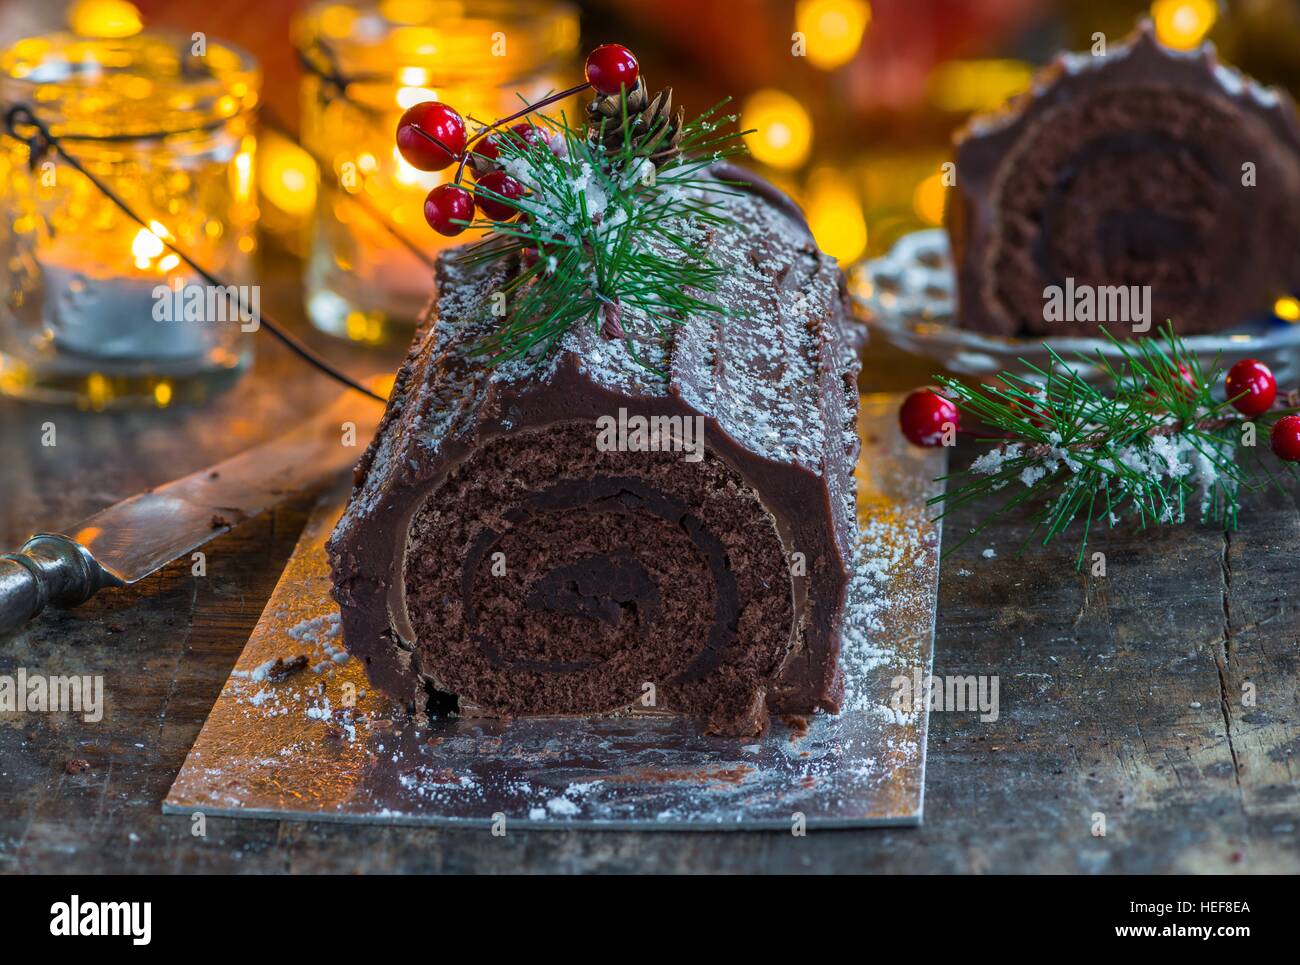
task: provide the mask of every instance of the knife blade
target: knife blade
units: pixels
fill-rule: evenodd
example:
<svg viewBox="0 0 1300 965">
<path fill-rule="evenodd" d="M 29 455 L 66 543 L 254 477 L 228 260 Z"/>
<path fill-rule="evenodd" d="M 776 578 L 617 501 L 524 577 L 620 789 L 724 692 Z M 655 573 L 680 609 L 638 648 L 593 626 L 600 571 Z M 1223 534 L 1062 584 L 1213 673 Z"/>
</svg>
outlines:
<svg viewBox="0 0 1300 965">
<path fill-rule="evenodd" d="M 90 516 L 65 532 L 36 534 L 16 553 L 0 555 L 0 637 L 14 632 L 49 605 L 75 607 L 103 588 L 133 584 L 293 494 L 338 474 L 356 463 L 376 428 L 384 406 L 351 391 L 294 430 L 219 463 L 131 497 Z"/>
</svg>

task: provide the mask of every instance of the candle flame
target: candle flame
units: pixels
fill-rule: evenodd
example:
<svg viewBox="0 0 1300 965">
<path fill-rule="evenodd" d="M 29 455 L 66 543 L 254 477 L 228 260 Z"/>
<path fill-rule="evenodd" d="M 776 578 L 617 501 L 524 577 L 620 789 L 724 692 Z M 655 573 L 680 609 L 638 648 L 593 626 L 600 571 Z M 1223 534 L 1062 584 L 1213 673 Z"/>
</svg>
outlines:
<svg viewBox="0 0 1300 965">
<path fill-rule="evenodd" d="M 439 100 L 437 91 L 431 88 L 422 86 L 405 86 L 398 89 L 395 99 L 398 106 L 404 110 L 423 102 Z"/>
<path fill-rule="evenodd" d="M 131 247 L 137 269 L 145 270 L 149 268 L 152 261 L 162 255 L 165 250 L 165 245 L 157 233 L 145 228 L 141 228 L 133 240 Z"/>
</svg>

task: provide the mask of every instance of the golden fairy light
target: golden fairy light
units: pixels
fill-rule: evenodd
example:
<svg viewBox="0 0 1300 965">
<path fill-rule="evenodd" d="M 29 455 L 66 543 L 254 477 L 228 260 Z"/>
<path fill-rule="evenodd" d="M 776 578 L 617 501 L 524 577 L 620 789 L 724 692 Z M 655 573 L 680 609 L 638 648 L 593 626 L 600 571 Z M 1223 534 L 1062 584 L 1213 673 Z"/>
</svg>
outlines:
<svg viewBox="0 0 1300 965">
<path fill-rule="evenodd" d="M 1167 46 L 1185 50 L 1197 47 L 1212 28 L 1217 18 L 1217 7 L 1214 0 L 1155 0 L 1150 10 L 1158 39 Z"/>
<path fill-rule="evenodd" d="M 861 200 L 851 181 L 840 172 L 830 168 L 819 168 L 810 176 L 804 196 L 804 204 L 810 227 L 821 249 L 843 262 L 851 261 L 863 254 L 867 245 L 868 233 Z"/>
<path fill-rule="evenodd" d="M 871 18 L 871 6 L 864 0 L 798 0 L 795 11 L 795 28 L 805 38 L 807 60 L 819 69 L 828 70 L 838 67 L 850 61 L 860 48 L 863 36 Z"/>
<path fill-rule="evenodd" d="M 780 169 L 795 169 L 802 165 L 809 155 L 813 137 L 812 121 L 804 107 L 791 95 L 775 89 L 763 89 L 753 93 L 745 100 L 741 113 L 740 124 L 742 129 L 753 129 L 755 133 L 746 136 L 746 142 L 752 156 L 759 162 Z"/>
</svg>

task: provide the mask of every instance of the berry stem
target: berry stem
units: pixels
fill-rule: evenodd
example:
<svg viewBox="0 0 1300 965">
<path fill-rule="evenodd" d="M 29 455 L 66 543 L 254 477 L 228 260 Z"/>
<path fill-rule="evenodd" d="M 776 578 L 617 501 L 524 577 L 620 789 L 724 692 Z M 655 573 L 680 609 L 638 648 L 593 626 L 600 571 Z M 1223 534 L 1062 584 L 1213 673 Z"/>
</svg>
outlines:
<svg viewBox="0 0 1300 965">
<path fill-rule="evenodd" d="M 410 124 L 409 129 L 434 144 L 447 153 L 450 157 L 457 157 L 459 156 L 439 139 L 424 130 L 416 124 Z"/>
<path fill-rule="evenodd" d="M 487 127 L 485 127 L 469 138 L 465 150 L 461 156 L 454 179 L 452 183 L 457 184 L 461 182 L 465 165 L 475 143 L 497 128 L 523 117 L 539 109 L 543 108 L 589 89 L 592 84 L 585 82 L 532 103 L 510 116 L 497 120 Z"/>
</svg>

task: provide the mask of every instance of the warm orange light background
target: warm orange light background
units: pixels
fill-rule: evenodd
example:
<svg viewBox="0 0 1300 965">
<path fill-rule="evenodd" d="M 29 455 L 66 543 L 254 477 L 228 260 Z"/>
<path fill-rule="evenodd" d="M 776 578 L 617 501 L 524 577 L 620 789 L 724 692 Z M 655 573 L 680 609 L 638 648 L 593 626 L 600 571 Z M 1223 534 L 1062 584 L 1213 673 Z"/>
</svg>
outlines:
<svg viewBox="0 0 1300 965">
<path fill-rule="evenodd" d="M 1192 47 L 1208 35 L 1228 58 L 1265 81 L 1300 90 L 1300 5 L 1291 0 L 1261 0 L 1223 5 L 1215 0 L 654 0 L 580 0 L 584 49 L 611 40 L 634 47 L 652 86 L 672 85 L 676 101 L 693 113 L 731 95 L 747 126 L 760 128 L 750 139 L 752 162 L 804 204 L 823 247 L 845 260 L 882 251 L 904 232 L 941 223 L 945 194 L 938 167 L 947 158 L 949 134 L 973 111 L 987 110 L 1027 85 L 1033 70 L 1060 48 L 1086 49 L 1097 32 L 1118 41 L 1142 15 L 1152 16 L 1163 40 L 1176 47 Z M 303 0 L 136 0 L 140 20 L 148 27 L 208 33 L 251 49 L 265 66 L 265 100 L 281 117 L 296 118 L 298 65 L 288 42 L 289 22 Z M 268 217 L 292 220 L 310 212 L 316 186 L 312 164 L 286 144 L 268 138 L 259 164 Z M 11 0 L 2 6 L 5 33 L 62 18 L 67 12 L 33 0 Z M 132 7 L 123 0 L 78 0 L 82 21 L 98 21 L 106 29 L 129 29 Z M 434 7 L 450 0 L 377 0 Z"/>
</svg>

